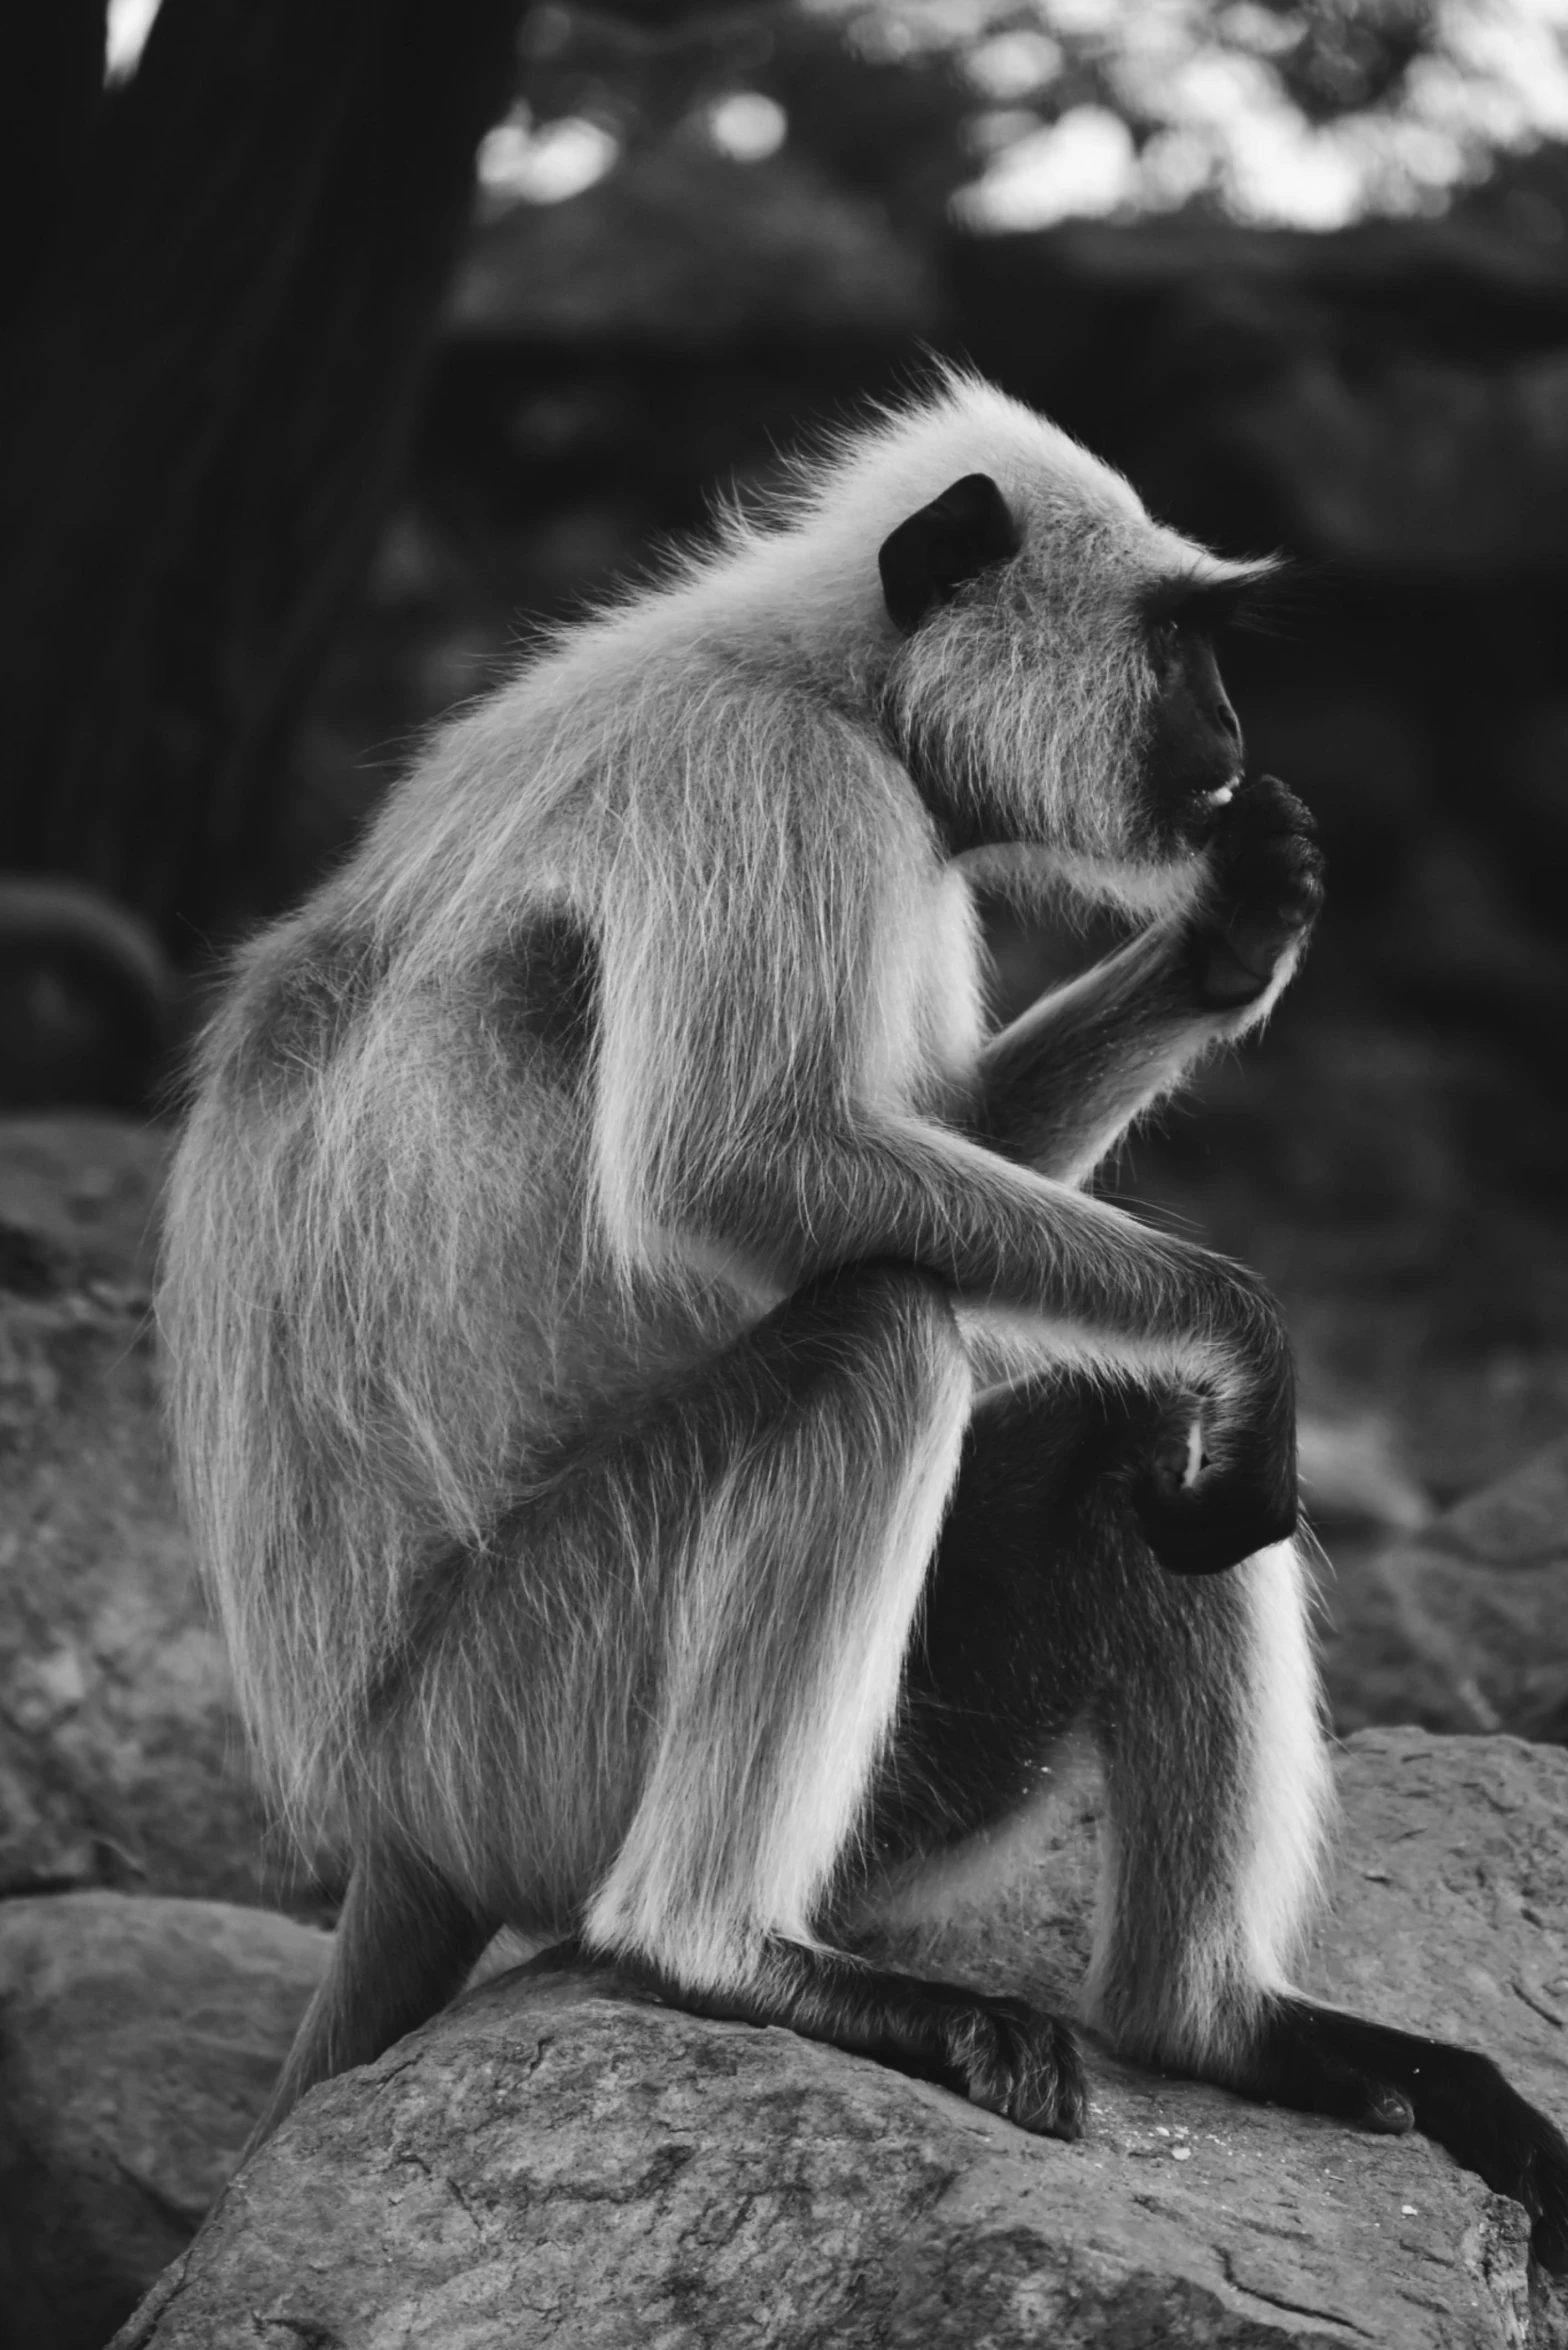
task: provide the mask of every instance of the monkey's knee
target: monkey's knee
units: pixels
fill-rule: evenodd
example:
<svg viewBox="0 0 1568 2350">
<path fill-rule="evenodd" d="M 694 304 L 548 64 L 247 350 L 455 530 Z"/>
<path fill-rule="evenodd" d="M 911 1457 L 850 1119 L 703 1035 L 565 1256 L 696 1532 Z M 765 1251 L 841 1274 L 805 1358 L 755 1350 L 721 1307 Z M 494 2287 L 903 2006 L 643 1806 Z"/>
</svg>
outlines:
<svg viewBox="0 0 1568 2350">
<path fill-rule="evenodd" d="M 1185 1583 L 1148 1568 L 1147 1613 L 1125 1642 L 1095 1720 L 1111 1828 L 1086 2009 L 1128 2054 L 1176 2068 L 1211 2071 L 1247 2042 L 1265 2002 L 1288 1983 L 1315 1900 L 1332 1801 L 1331 1778 L 1301 1561 L 1286 1543 L 1245 1563 L 1233 1577 Z"/>
<path fill-rule="evenodd" d="M 842 1341 L 848 1337 L 873 1346 L 908 1347 L 917 1358 L 927 1353 L 944 1361 L 963 1351 L 951 1297 L 939 1278 L 921 1266 L 878 1257 L 837 1266 L 815 1275 L 778 1308 L 775 1318 L 796 1345 L 821 1344 L 835 1361 L 841 1358 Z"/>
<path fill-rule="evenodd" d="M 968 1360 L 948 1295 L 939 1280 L 916 1266 L 880 1260 L 830 1269 L 804 1284 L 747 1335 L 731 1358 L 714 1367 L 713 1391 L 724 1412 L 748 1392 L 759 1420 L 771 1421 L 785 1448 L 815 1454 L 823 1421 L 831 1422 L 838 1443 L 854 1455 L 864 1442 L 886 1468 L 923 1437 L 933 1418 L 946 1422 L 954 1410 L 966 1418 L 973 1387 Z"/>
<path fill-rule="evenodd" d="M 1086 1408 L 1085 1453 L 1094 1475 L 1103 1485 L 1106 1506 L 1120 1512 L 1134 1546 L 1152 1554 L 1167 1573 L 1181 1578 L 1219 1575 L 1294 1534 L 1298 1519 L 1293 1374 L 1287 1350 L 1280 1349 L 1265 1369 L 1246 1413 L 1217 1426 L 1213 1401 L 1193 1392 L 1133 1388 L 1107 1389 Z"/>
<path fill-rule="evenodd" d="M 968 1361 L 941 1288 L 912 1268 L 849 1266 L 806 1284 L 686 1388 L 663 1422 L 682 1475 L 636 1472 L 651 1534 L 638 1565 L 645 1587 L 657 1592 L 650 1629 L 658 1654 L 656 1716 L 636 1774 L 636 1807 L 583 1921 L 589 1946 L 643 1958 L 694 1990 L 745 1980 L 766 1937 L 809 1940 L 897 1704 L 904 1655 L 956 1466 L 971 1400 Z M 629 1486 L 621 1484 L 617 1522 L 627 1524 Z"/>
</svg>

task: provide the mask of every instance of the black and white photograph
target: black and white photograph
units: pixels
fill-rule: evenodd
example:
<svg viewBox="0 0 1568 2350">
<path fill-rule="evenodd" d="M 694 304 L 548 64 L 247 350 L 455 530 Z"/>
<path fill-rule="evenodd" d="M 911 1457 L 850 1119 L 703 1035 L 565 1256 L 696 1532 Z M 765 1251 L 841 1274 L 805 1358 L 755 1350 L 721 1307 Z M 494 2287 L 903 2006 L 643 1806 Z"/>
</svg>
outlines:
<svg viewBox="0 0 1568 2350">
<path fill-rule="evenodd" d="M 0 1672 L 0 2350 L 1568 2350 L 1568 0 L 16 0 L 0 54 Z"/>
</svg>

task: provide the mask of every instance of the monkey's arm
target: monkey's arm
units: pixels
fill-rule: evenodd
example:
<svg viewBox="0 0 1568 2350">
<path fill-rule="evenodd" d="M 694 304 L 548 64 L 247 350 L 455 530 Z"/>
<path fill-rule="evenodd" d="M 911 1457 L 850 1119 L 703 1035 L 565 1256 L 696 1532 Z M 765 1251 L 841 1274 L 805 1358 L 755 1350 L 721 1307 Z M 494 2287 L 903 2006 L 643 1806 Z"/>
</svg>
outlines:
<svg viewBox="0 0 1568 2350">
<path fill-rule="evenodd" d="M 1206 1472 L 1201 1491 L 1188 1485 L 1184 1433 L 1180 1459 L 1152 1458 L 1136 1497 L 1157 1555 L 1176 1572 L 1214 1572 L 1291 1533 L 1296 1521 L 1293 1377 L 1289 1349 L 1276 1308 L 1260 1285 L 1238 1268 L 1179 1237 L 1152 1231 L 1110 1205 L 1008 1162 L 946 1129 L 913 1120 L 866 1120 L 853 1133 L 819 1128 L 764 1140 L 745 1160 L 718 1171 L 697 1138 L 679 1185 L 664 1195 L 661 1228 L 735 1246 L 792 1288 L 831 1266 L 878 1260 L 924 1265 L 977 1317 L 988 1343 L 999 1320 L 1002 1355 L 1014 1365 L 1069 1365 L 1203 1393 Z"/>
<path fill-rule="evenodd" d="M 1178 1086 L 1196 1056 L 1230 1029 L 1203 1014 L 1194 1001 L 1187 924 L 1159 923 L 1074 980 L 1044 995 L 987 1043 L 978 1072 L 976 1099 L 963 1124 L 985 1148 L 1069 1185 L 1081 1185 L 1138 1114 Z"/>
<path fill-rule="evenodd" d="M 1264 1019 L 1293 972 L 1322 899 L 1321 866 L 1308 811 L 1271 777 L 1250 786 L 1213 846 L 1211 879 L 1200 912 L 1157 923 L 1077 979 L 1043 997 L 989 1042 L 980 1068 L 978 1099 L 966 1123 L 978 1142 L 1066 1183 L 1081 1183 L 1139 1113 L 1178 1085 L 1195 1058 L 1213 1044 L 1234 1040 Z"/>
<path fill-rule="evenodd" d="M 817 1128 L 787 1137 L 758 1138 L 756 1156 L 719 1174 L 694 1165 L 667 1204 L 662 1226 L 737 1246 L 774 1266 L 792 1287 L 838 1264 L 881 1258 L 924 1265 L 964 1302 L 1041 1322 L 1043 1348 L 1142 1372 L 1157 1363 L 1174 1374 L 1224 1388 L 1254 1353 L 1272 1347 L 1275 1317 L 1251 1277 L 1193 1243 L 1146 1227 L 1122 1210 L 1024 1168 L 944 1127 L 915 1118 L 865 1117 L 852 1129 Z"/>
<path fill-rule="evenodd" d="M 830 1268 L 878 1259 L 927 1267 L 964 1306 L 1008 1325 L 1010 1337 L 1040 1360 L 1199 1389 L 1212 1398 L 1204 1429 L 1214 1471 L 1201 1496 L 1174 1495 L 1179 1520 L 1156 1545 L 1166 1563 L 1218 1568 L 1291 1531 L 1295 1514 L 1291 1362 L 1277 1312 L 1257 1283 L 1220 1259 L 898 1106 L 897 1088 L 880 1084 L 881 991 L 903 985 L 911 876 L 929 849 L 902 813 L 903 801 L 850 746 L 828 854 L 816 810 L 774 789 L 766 827 L 751 826 L 746 860 L 728 856 L 712 818 L 673 829 L 667 804 L 657 834 L 637 835 L 634 806 L 604 898 L 593 1150 L 596 1216 L 612 1262 L 635 1280 L 689 1247 L 695 1261 L 737 1251 L 789 1291 Z M 740 708 L 730 740 L 758 716 Z"/>
</svg>

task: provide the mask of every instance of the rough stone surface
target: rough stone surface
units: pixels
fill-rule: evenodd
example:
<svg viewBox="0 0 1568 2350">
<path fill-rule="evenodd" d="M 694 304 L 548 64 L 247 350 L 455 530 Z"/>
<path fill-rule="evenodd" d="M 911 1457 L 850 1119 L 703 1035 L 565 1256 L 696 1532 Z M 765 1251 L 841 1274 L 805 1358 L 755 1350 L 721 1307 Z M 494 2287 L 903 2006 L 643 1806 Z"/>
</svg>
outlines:
<svg viewBox="0 0 1568 2350">
<path fill-rule="evenodd" d="M 0 2333 L 8 2350 L 97 2350 L 166 2263 L 184 2246 L 236 2162 L 326 1959 L 327 1936 L 270 1913 L 217 1903 L 159 1900 L 95 1891 L 0 1903 Z"/>
<path fill-rule="evenodd" d="M 0 1120 L 0 1895 L 109 1882 L 174 1893 L 289 1902 L 300 1892 L 281 1850 L 266 1839 L 232 1715 L 226 1666 L 197 1584 L 190 1545 L 178 1519 L 164 1443 L 150 1292 L 151 1227 L 169 1143 L 163 1132 L 104 1117 Z"/>
<path fill-rule="evenodd" d="M 1560 1741 L 1568 1734 L 1568 1439 L 1545 1449 L 1359 1568 L 1354 1590 L 1345 1585 L 1350 1617 L 1336 1650 L 1335 1699 L 1338 1718 L 1413 1720 L 1435 1730 L 1505 1730 L 1536 1739 Z"/>
<path fill-rule="evenodd" d="M 600 1981 L 532 1970 L 492 1983 L 379 2062 L 318 2092 L 225 2194 L 205 2232 L 118 2338 L 118 2350 L 225 2350 L 275 2341 L 398 2350 L 619 2350 L 636 2338 L 669 2350 L 834 2344 L 836 2350 L 1010 2350 L 1018 2346 L 1383 2345 L 1389 2350 L 1568 2344 L 1561 2308 L 1527 2273 L 1524 2217 L 1422 2139 L 1378 2139 L 1092 2059 L 1092 2131 L 1078 2146 L 1032 2140 L 950 2096 L 781 2033 L 710 2024 L 617 1997 Z M 1338 1904 L 1312 1968 L 1318 1988 L 1374 2010 L 1489 2046 L 1542 2104 L 1568 2114 L 1561 2007 L 1568 1981 L 1567 1755 L 1506 1740 L 1437 1739 L 1401 1730 L 1363 1734 L 1343 1761 L 1347 1814 Z M 981 1932 L 959 1897 L 925 1955 L 977 1978 L 1046 1984 L 1082 1935 L 1077 1910 L 1090 1871 L 1072 1823 L 1043 1938 L 1032 1929 L 1040 1888 L 1023 1879 Z"/>
<path fill-rule="evenodd" d="M 155 1262 L 157 1201 L 173 1138 L 169 1129 L 107 1114 L 75 1113 L 0 1116 L 0 1231 L 27 1232 L 76 1263 L 86 1276 L 143 1289 L 150 1288 Z"/>
</svg>

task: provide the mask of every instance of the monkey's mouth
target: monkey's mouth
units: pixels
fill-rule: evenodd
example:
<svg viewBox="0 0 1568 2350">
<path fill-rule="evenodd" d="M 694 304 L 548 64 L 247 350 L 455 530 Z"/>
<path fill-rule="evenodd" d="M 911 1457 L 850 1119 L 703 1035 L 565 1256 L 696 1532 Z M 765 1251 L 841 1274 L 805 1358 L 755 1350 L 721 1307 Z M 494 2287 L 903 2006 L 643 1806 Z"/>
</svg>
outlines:
<svg viewBox="0 0 1568 2350">
<path fill-rule="evenodd" d="M 1210 839 L 1237 797 L 1246 791 L 1246 780 L 1239 769 L 1212 788 L 1188 789 L 1180 824 L 1189 841 L 1201 846 Z"/>
<path fill-rule="evenodd" d="M 1205 847 L 1225 819 L 1227 810 L 1246 788 L 1245 776 L 1238 770 L 1216 786 L 1205 787 L 1194 781 L 1187 784 L 1166 814 L 1165 823 L 1185 854 Z"/>
</svg>

